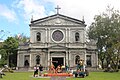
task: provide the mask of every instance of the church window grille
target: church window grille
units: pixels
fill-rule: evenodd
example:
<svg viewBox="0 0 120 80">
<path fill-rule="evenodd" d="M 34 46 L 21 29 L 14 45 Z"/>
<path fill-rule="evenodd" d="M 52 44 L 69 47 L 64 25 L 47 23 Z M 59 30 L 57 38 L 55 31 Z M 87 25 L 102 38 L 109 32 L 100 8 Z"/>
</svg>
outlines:
<svg viewBox="0 0 120 80">
<path fill-rule="evenodd" d="M 59 41 L 63 40 L 63 38 L 64 36 L 62 31 L 58 30 L 57 30 L 53 32 L 52 37 L 54 41 Z"/>
<path fill-rule="evenodd" d="M 37 37 L 37 41 L 41 41 L 41 33 L 39 31 L 37 34 L 37 35 L 36 39 Z"/>
<path fill-rule="evenodd" d="M 78 54 L 75 58 L 75 64 L 78 64 L 80 60 L 80 56 Z"/>
<path fill-rule="evenodd" d="M 86 63 L 88 67 L 91 67 L 92 66 L 91 59 L 91 55 L 86 55 Z"/>
<path fill-rule="evenodd" d="M 36 57 L 36 64 L 40 64 L 40 56 L 38 54 Z"/>
<path fill-rule="evenodd" d="M 75 41 L 79 41 L 79 33 L 77 31 L 75 34 Z"/>
</svg>

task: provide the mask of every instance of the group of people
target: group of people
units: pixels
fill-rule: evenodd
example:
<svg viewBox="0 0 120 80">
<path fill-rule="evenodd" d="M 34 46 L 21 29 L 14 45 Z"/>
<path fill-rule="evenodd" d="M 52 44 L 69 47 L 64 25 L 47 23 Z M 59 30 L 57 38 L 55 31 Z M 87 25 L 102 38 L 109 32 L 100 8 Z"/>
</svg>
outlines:
<svg viewBox="0 0 120 80">
<path fill-rule="evenodd" d="M 68 71 L 68 66 L 66 65 L 67 66 L 62 65 L 58 65 L 56 69 L 53 63 L 49 66 L 49 73 L 60 73 Z M 36 77 L 39 75 L 40 77 L 42 75 L 43 67 L 41 64 L 39 65 L 35 65 L 34 68 L 34 72 L 33 76 Z"/>
<path fill-rule="evenodd" d="M 33 76 L 36 77 L 39 75 L 40 77 L 42 75 L 43 67 L 41 64 L 39 65 L 35 65 L 34 68 L 34 72 Z"/>
<path fill-rule="evenodd" d="M 66 72 L 68 70 L 68 66 L 66 65 L 67 66 L 62 65 L 58 65 L 56 69 L 54 65 L 55 64 L 51 64 L 49 67 L 49 73 L 59 73 Z"/>
<path fill-rule="evenodd" d="M 63 73 L 67 71 L 68 71 L 69 67 L 66 65 L 58 65 L 56 68 L 52 62 L 51 65 L 49 67 L 49 73 Z M 35 65 L 34 68 L 34 75 L 33 76 L 35 77 L 39 75 L 40 77 L 42 75 L 43 67 L 41 64 L 39 65 Z M 85 72 L 85 69 L 84 60 L 79 60 L 77 64 L 77 72 Z"/>
</svg>

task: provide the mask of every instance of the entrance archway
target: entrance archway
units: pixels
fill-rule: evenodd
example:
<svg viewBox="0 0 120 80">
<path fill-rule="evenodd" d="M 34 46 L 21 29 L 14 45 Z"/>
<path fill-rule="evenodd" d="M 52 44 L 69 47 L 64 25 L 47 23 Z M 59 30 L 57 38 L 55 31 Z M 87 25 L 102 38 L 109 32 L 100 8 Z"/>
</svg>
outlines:
<svg viewBox="0 0 120 80">
<path fill-rule="evenodd" d="M 54 65 L 56 69 L 58 65 L 64 65 L 64 58 L 62 57 L 52 57 L 52 62 Z"/>
</svg>

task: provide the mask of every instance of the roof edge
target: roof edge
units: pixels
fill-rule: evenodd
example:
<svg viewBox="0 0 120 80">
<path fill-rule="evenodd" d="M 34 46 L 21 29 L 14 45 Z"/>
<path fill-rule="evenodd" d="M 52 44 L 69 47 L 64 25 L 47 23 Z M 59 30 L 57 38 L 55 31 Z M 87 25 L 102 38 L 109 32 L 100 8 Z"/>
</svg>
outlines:
<svg viewBox="0 0 120 80">
<path fill-rule="evenodd" d="M 56 14 L 49 16 L 35 20 L 33 20 L 32 19 L 31 24 L 38 21 L 52 17 L 56 16 L 60 16 L 68 18 L 82 23 L 85 24 L 85 21 L 84 21 L 77 19 L 67 16 L 60 14 Z"/>
</svg>

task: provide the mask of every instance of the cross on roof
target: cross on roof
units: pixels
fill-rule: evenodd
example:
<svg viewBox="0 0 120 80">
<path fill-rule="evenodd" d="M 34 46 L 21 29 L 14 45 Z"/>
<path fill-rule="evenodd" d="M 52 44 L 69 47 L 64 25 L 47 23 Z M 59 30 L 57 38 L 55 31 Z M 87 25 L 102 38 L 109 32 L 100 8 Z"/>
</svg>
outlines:
<svg viewBox="0 0 120 80">
<path fill-rule="evenodd" d="M 59 9 L 62 9 L 57 5 L 58 6 L 54 9 L 57 9 L 57 14 L 59 14 Z"/>
</svg>

